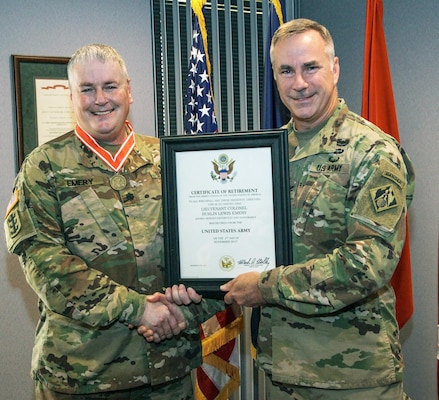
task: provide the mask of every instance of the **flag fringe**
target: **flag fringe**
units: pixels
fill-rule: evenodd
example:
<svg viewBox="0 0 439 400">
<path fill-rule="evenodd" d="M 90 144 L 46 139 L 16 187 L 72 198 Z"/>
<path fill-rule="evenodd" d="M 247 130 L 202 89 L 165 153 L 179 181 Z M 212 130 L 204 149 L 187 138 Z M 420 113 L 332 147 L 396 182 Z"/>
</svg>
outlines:
<svg viewBox="0 0 439 400">
<path fill-rule="evenodd" d="M 226 400 L 239 388 L 240 384 L 240 373 L 239 368 L 231 364 L 227 361 L 219 357 L 215 354 L 210 354 L 203 358 L 203 363 L 209 364 L 222 372 L 228 375 L 230 378 L 227 383 L 223 386 L 218 394 L 214 400 Z M 204 394 L 199 386 L 198 379 L 195 384 L 196 400 L 209 400 Z"/>
<path fill-rule="evenodd" d="M 253 360 L 256 360 L 257 355 L 257 351 L 256 347 L 252 343 L 250 347 L 250 353 Z"/>
<path fill-rule="evenodd" d="M 209 336 L 203 339 L 203 344 L 202 348 L 203 362 L 205 357 L 217 350 L 225 344 L 236 338 L 244 329 L 244 321 L 242 315 L 233 320 L 232 322 L 215 332 Z"/>
<path fill-rule="evenodd" d="M 209 81 L 211 87 L 212 86 L 211 77 L 212 73 L 211 72 L 211 66 L 208 48 L 207 31 L 205 19 L 203 11 L 203 8 L 207 1 L 208 0 L 191 0 L 191 7 L 193 12 L 196 16 L 198 20 L 198 23 L 202 38 L 205 55 L 206 64 L 208 76 Z M 213 108 L 214 110 L 213 114 L 216 115 L 216 107 L 213 92 L 211 89 L 210 93 L 212 97 Z"/>
<path fill-rule="evenodd" d="M 274 7 L 279 20 L 279 24 L 282 25 L 283 23 L 283 15 L 282 8 L 281 4 L 279 0 L 272 0 L 272 3 Z"/>
<path fill-rule="evenodd" d="M 208 71 L 207 70 L 209 77 L 211 74 L 211 69 L 210 60 L 208 52 L 207 32 L 205 20 L 203 12 L 203 8 L 206 3 L 206 0 L 191 0 L 191 6 L 194 13 L 198 19 L 204 47 L 206 59 L 206 63 Z"/>
<path fill-rule="evenodd" d="M 198 383 L 198 380 L 196 380 L 195 385 L 195 399 L 198 400 L 208 400 L 204 394 L 201 390 Z"/>
<path fill-rule="evenodd" d="M 213 353 L 205 357 L 204 362 L 212 366 L 228 375 L 232 379 L 238 382 L 239 385 L 240 379 L 239 368 L 235 366 L 228 361 L 227 361 Z"/>
</svg>

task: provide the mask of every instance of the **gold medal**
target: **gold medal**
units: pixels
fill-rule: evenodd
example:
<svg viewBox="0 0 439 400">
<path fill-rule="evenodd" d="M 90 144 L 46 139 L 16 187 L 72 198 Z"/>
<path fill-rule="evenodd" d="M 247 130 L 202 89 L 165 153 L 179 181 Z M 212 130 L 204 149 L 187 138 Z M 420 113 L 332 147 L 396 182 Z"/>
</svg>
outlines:
<svg viewBox="0 0 439 400">
<path fill-rule="evenodd" d="M 126 186 L 127 182 L 126 179 L 123 175 L 119 174 L 114 174 L 110 179 L 110 185 L 113 189 L 118 191 L 123 190 Z"/>
</svg>

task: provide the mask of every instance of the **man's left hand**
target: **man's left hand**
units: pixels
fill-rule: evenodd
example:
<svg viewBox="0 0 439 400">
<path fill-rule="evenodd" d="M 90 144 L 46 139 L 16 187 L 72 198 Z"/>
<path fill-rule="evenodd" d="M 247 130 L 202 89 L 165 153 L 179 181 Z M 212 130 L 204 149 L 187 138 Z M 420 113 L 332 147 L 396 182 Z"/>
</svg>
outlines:
<svg viewBox="0 0 439 400">
<path fill-rule="evenodd" d="M 266 303 L 258 287 L 258 282 L 260 274 L 257 272 L 247 272 L 220 286 L 220 291 L 227 292 L 224 297 L 225 304 L 231 304 L 234 302 L 241 306 L 255 307 L 266 304 Z"/>
</svg>

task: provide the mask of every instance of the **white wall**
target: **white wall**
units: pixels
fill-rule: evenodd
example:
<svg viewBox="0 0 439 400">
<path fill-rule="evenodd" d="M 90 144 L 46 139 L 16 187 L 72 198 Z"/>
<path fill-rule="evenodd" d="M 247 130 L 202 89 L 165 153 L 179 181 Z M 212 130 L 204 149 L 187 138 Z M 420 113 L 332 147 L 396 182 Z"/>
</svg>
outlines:
<svg viewBox="0 0 439 400">
<path fill-rule="evenodd" d="M 403 331 L 403 349 L 407 365 L 405 387 L 414 400 L 436 400 L 436 343 L 438 262 L 437 257 L 439 214 L 439 189 L 438 166 L 439 142 L 437 137 L 439 113 L 438 98 L 439 79 L 436 71 L 439 58 L 439 8 L 437 0 L 385 0 L 385 26 L 401 139 L 415 164 L 417 175 L 417 191 L 410 215 L 415 314 Z M 15 121 L 10 60 L 10 54 L 56 56 L 69 56 L 81 45 L 92 42 L 105 42 L 117 48 L 126 60 L 133 83 L 134 99 L 131 118 L 137 132 L 153 135 L 153 90 L 149 0 L 77 0 L 73 1 L 43 0 L 36 2 L 21 0 L 0 0 L 0 102 L 1 150 L 2 160 L 0 194 L 0 215 L 5 210 L 15 174 Z M 0 230 L 0 398 L 27 400 L 32 398 L 32 383 L 29 377 L 29 370 L 34 328 L 37 318 L 35 297 L 26 284 L 16 258 L 6 253 L 3 229 Z M 302 16 L 317 19 L 332 31 L 341 63 L 340 94 L 346 99 L 352 110 L 361 112 L 361 98 L 364 21 L 366 0 L 307 0 L 301 2 Z"/>
<path fill-rule="evenodd" d="M 415 306 L 415 312 L 411 322 L 403 332 L 404 344 L 403 349 L 407 365 L 405 382 L 408 391 L 414 399 L 437 399 L 437 362 L 436 358 L 438 310 L 438 239 L 439 217 L 439 166 L 439 140 L 438 136 L 439 124 L 439 78 L 436 72 L 439 58 L 439 4 L 437 0 L 399 1 L 386 0 L 385 22 L 388 27 L 386 32 L 389 45 L 389 54 L 394 82 L 395 101 L 398 112 L 401 140 L 413 160 L 417 174 L 415 200 L 410 212 L 412 266 Z"/>
</svg>

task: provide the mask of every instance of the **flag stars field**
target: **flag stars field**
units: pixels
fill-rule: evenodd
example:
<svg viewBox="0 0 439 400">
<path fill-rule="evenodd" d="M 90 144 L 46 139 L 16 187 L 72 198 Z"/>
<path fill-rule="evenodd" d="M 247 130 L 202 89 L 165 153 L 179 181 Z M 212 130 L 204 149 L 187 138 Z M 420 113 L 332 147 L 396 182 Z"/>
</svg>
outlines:
<svg viewBox="0 0 439 400">
<path fill-rule="evenodd" d="M 190 55 L 188 76 L 187 79 L 187 90 L 185 96 L 185 104 L 184 129 L 186 134 L 200 134 L 218 131 L 217 121 L 214 111 L 214 103 L 211 88 L 208 57 L 205 48 L 198 18 L 194 18 L 194 29 L 192 37 L 193 41 Z"/>
<path fill-rule="evenodd" d="M 232 307 L 228 307 L 200 325 L 200 331 L 202 339 L 203 364 L 196 369 L 195 390 L 195 400 L 203 400 L 225 399 L 240 388 L 239 348 L 237 339 L 244 326 L 243 315 L 235 315 Z M 191 0 L 191 6 L 194 14 L 193 25 L 194 29 L 192 39 L 193 39 L 188 66 L 187 87 L 184 102 L 184 126 L 185 134 L 196 135 L 200 134 L 218 132 L 218 128 L 210 77 L 211 70 L 208 53 L 207 36 L 203 8 L 206 0 Z"/>
</svg>

